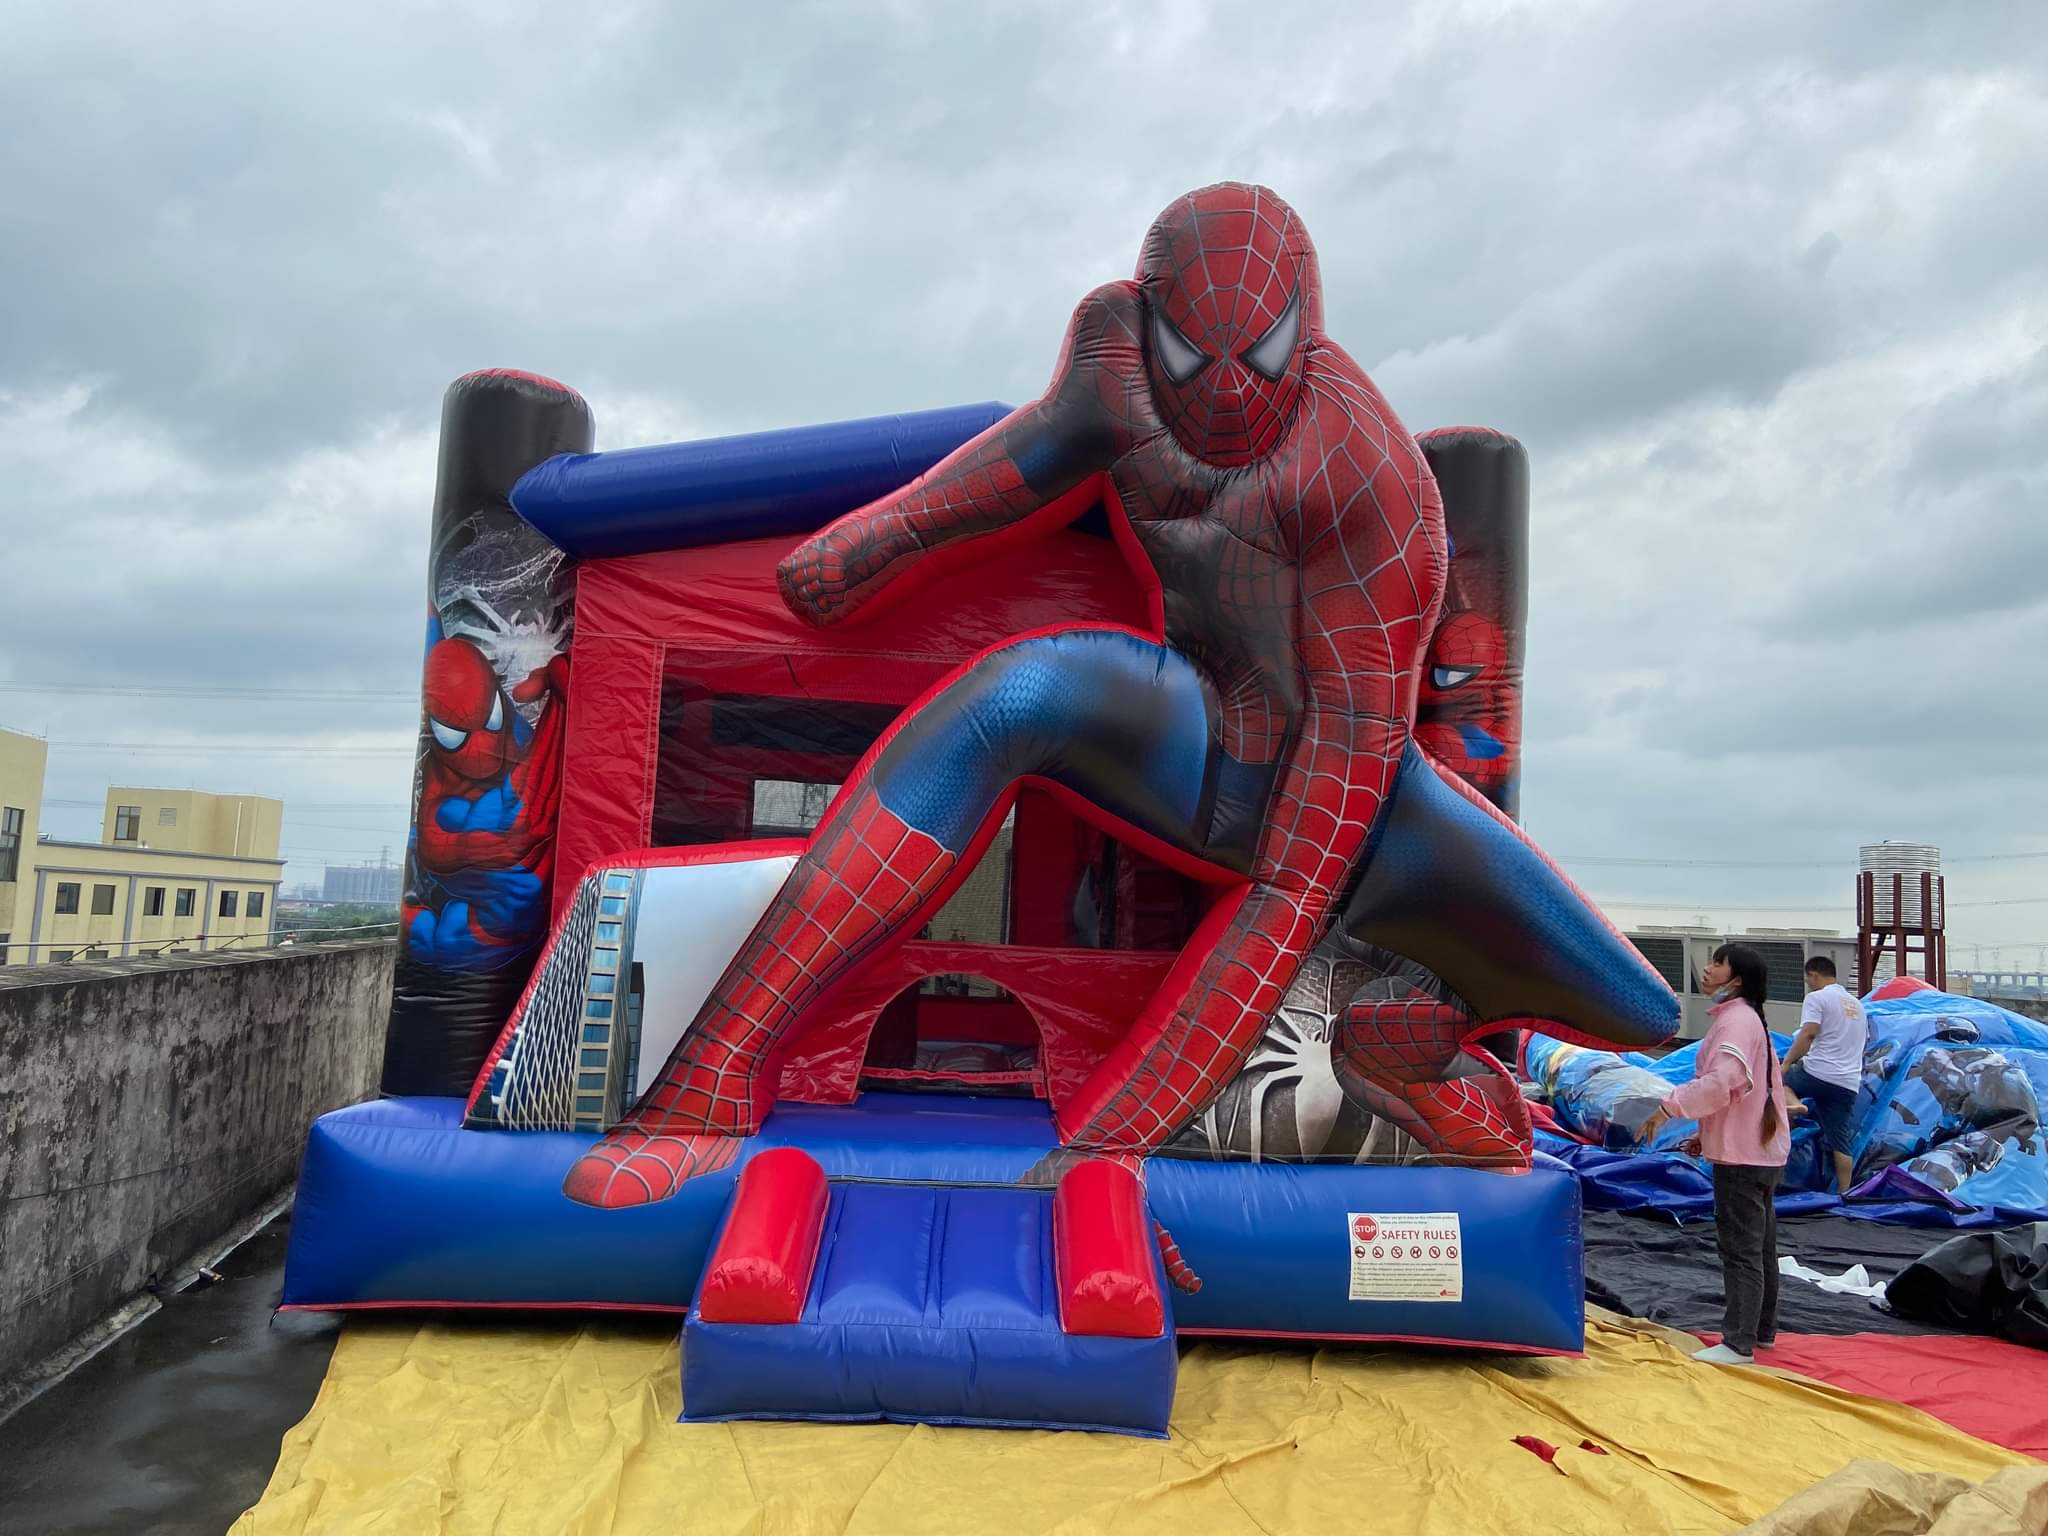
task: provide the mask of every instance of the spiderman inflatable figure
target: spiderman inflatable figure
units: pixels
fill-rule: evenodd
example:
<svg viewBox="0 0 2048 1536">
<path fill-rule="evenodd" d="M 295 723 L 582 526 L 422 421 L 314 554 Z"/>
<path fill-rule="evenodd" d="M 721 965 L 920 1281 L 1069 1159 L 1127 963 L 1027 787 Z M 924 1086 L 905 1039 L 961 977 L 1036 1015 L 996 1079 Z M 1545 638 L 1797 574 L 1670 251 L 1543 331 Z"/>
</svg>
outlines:
<svg viewBox="0 0 2048 1536">
<path fill-rule="evenodd" d="M 1440 495 L 1421 451 L 1363 370 L 1325 335 L 1318 260 L 1294 210 L 1266 188 L 1226 183 L 1179 198 L 1150 228 L 1134 280 L 1097 288 L 1076 309 L 1049 389 L 898 492 L 845 517 L 791 552 L 778 572 L 785 601 L 814 624 L 844 623 L 1100 504 L 1151 592 L 1150 630 L 1076 626 L 1018 637 L 973 659 L 897 722 L 850 777 L 802 857 L 642 1100 L 569 1174 L 565 1192 L 590 1205 L 623 1206 L 667 1198 L 684 1180 L 727 1164 L 772 1105 L 779 1056 L 804 1011 L 876 952 L 911 935 L 969 873 L 1023 783 L 1045 788 L 1091 821 L 1217 889 L 1207 916 L 1154 997 L 1059 1120 L 1062 1146 L 1033 1176 L 1088 1155 L 1142 1158 L 1203 1110 L 1244 1063 L 1303 959 L 1330 929 L 1421 961 L 1457 996 L 1354 1005 L 1340 1039 L 1340 1081 L 1369 1108 L 1398 1117 L 1441 1156 L 1508 1168 L 1528 1166 L 1529 1122 L 1512 1078 L 1470 1040 L 1509 1021 L 1637 1048 L 1669 1037 L 1677 1004 L 1659 977 L 1507 820 L 1412 741 L 1421 675 L 1443 609 L 1447 554 Z"/>
<path fill-rule="evenodd" d="M 559 655 L 507 690 L 484 651 L 467 636 L 436 639 L 428 648 L 423 697 L 431 739 L 421 770 L 421 802 L 412 841 L 414 881 L 402 910 L 410 952 L 457 972 L 497 971 L 530 953 L 542 918 L 552 868 L 554 805 L 559 783 L 551 768 L 564 711 L 549 704 L 565 694 L 568 662 Z M 530 725 L 518 707 L 539 707 L 538 721 Z"/>
</svg>

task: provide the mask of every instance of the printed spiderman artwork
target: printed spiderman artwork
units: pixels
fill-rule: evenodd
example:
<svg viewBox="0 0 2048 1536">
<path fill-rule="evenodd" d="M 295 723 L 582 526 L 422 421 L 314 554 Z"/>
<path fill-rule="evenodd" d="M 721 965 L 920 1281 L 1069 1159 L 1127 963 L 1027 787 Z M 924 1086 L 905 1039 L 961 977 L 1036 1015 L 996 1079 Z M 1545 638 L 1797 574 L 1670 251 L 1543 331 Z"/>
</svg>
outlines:
<svg viewBox="0 0 2048 1536">
<path fill-rule="evenodd" d="M 554 806 L 559 784 L 552 768 L 564 714 L 568 661 L 557 655 L 506 689 L 494 664 L 472 638 L 460 635 L 432 640 L 425 665 L 424 702 L 431 741 L 421 766 L 421 801 L 411 845 L 414 876 L 402 910 L 410 952 L 456 971 L 495 971 L 529 953 L 539 928 L 552 869 Z M 539 709 L 538 720 L 530 725 L 520 708 Z"/>
<path fill-rule="evenodd" d="M 1431 644 L 1421 681 L 1415 739 L 1437 763 L 1453 772 L 1497 802 L 1518 762 L 1519 715 L 1506 638 L 1498 622 L 1476 609 L 1447 611 Z"/>
<path fill-rule="evenodd" d="M 1201 1111 L 1240 1068 L 1304 958 L 1339 916 L 1361 942 L 1411 941 L 1464 1006 L 1367 1008 L 1344 1035 L 1348 1082 L 1369 1083 L 1444 1155 L 1526 1167 L 1529 1130 L 1511 1078 L 1462 1043 L 1503 1018 L 1535 1015 L 1553 1030 L 1639 1046 L 1668 1036 L 1677 1019 L 1670 990 L 1505 820 L 1410 741 L 1424 652 L 1440 618 L 1447 554 L 1438 490 L 1420 450 L 1362 369 L 1325 335 L 1317 257 L 1295 212 L 1267 189 L 1226 183 L 1178 199 L 1147 233 L 1135 281 L 1103 285 L 1078 305 L 1049 389 L 901 491 L 847 516 L 791 552 L 778 573 L 786 602 L 814 624 L 839 623 L 1101 504 L 1154 591 L 1152 632 L 1085 626 L 1020 637 L 972 660 L 896 723 L 850 777 L 787 881 L 638 1105 L 572 1169 L 564 1189 L 575 1200 L 612 1207 L 665 1199 L 686 1179 L 727 1165 L 770 1108 L 792 1023 L 872 954 L 911 935 L 967 875 L 1024 782 L 1046 788 L 1088 819 L 1219 890 L 1208 916 L 1151 1002 L 1057 1121 L 1063 1146 L 1031 1175 L 1044 1179 L 1075 1156 L 1143 1157 Z"/>
</svg>

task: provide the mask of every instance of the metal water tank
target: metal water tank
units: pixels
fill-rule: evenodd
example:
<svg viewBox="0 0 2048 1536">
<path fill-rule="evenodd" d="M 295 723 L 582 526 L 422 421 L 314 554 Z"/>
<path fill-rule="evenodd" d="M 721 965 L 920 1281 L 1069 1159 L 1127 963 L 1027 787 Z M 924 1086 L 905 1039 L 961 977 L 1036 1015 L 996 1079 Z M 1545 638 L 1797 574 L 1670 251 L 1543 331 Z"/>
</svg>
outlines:
<svg viewBox="0 0 2048 1536">
<path fill-rule="evenodd" d="M 1927 843 L 1889 841 L 1860 848 L 1859 869 L 1874 876 L 1873 919 L 1876 927 L 1885 928 L 1901 922 L 1909 929 L 1944 927 L 1939 877 L 1941 872 L 1939 847 Z M 1936 876 L 1933 913 L 1922 913 L 1922 874 Z M 1904 876 L 1899 918 L 1893 915 L 1893 878 L 1894 874 Z"/>
</svg>

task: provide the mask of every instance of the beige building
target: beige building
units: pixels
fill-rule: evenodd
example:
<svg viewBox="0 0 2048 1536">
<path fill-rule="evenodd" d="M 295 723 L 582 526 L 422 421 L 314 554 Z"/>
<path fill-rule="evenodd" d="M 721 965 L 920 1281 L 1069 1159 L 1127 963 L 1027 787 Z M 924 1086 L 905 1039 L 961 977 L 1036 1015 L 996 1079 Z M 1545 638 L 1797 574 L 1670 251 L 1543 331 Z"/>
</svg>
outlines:
<svg viewBox="0 0 2048 1536">
<path fill-rule="evenodd" d="M 34 852 L 47 756 L 47 744 L 38 738 L 0 729 L 0 964 L 25 962 L 28 954 L 14 945 L 14 916 L 20 908 L 20 891 L 24 885 L 33 890 Z M 26 927 L 18 935 L 26 943 Z"/>
<path fill-rule="evenodd" d="M 112 847 L 149 849 L 153 851 L 202 853 L 219 857 L 276 858 L 280 847 L 283 806 L 280 800 L 248 795 L 218 795 L 190 790 L 109 788 L 103 812 L 102 842 Z"/>
<path fill-rule="evenodd" d="M 187 790 L 116 788 L 108 791 L 99 843 L 38 838 L 36 825 L 47 753 L 44 742 L 0 730 L 0 876 L 13 876 L 0 882 L 0 963 L 20 964 L 262 945 L 269 942 L 281 876 L 282 802 L 264 797 L 215 795 Z M 10 842 L 6 829 L 18 823 L 21 829 Z"/>
</svg>

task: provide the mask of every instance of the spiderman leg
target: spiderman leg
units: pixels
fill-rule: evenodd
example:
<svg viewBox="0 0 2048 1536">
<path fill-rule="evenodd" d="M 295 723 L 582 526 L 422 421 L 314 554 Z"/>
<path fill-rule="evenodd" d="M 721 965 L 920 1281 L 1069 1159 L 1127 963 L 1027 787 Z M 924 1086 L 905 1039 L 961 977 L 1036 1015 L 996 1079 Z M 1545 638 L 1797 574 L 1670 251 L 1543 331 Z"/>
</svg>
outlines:
<svg viewBox="0 0 2048 1536">
<path fill-rule="evenodd" d="M 1416 992 L 1403 999 L 1359 999 L 1348 1009 L 1333 1046 L 1333 1066 L 1340 1085 L 1355 1104 L 1399 1127 L 1442 1161 L 1523 1172 L 1529 1167 L 1532 1132 L 1528 1109 L 1512 1077 L 1488 1051 L 1465 1040 L 1480 1028 L 1463 1012 Z"/>
<path fill-rule="evenodd" d="M 1640 1050 L 1668 1039 L 1679 1023 L 1677 999 L 1656 971 L 1525 835 L 1469 788 L 1411 744 L 1378 827 L 1371 853 L 1346 902 L 1340 925 L 1350 938 L 1417 962 L 1440 978 L 1478 1021 L 1496 1029 L 1509 1020 L 1590 1045 Z"/>
<path fill-rule="evenodd" d="M 564 1190 L 583 1203 L 614 1206 L 664 1199 L 685 1179 L 729 1164 L 738 1139 L 755 1131 L 773 1103 L 779 1045 L 804 1009 L 865 960 L 911 934 L 971 869 L 977 841 L 1018 779 L 1033 775 L 1064 785 L 1115 819 L 1203 859 L 1208 825 L 1231 778 L 1217 767 L 1216 699 L 1190 664 L 1168 648 L 1121 630 L 1074 630 L 1000 646 L 967 665 L 891 736 L 838 798 L 790 876 L 649 1089 L 618 1126 L 571 1170 Z"/>
</svg>

